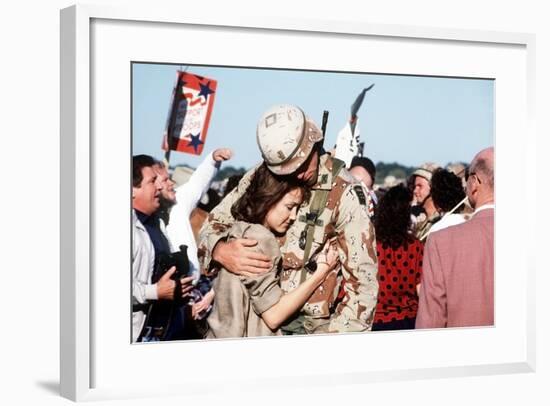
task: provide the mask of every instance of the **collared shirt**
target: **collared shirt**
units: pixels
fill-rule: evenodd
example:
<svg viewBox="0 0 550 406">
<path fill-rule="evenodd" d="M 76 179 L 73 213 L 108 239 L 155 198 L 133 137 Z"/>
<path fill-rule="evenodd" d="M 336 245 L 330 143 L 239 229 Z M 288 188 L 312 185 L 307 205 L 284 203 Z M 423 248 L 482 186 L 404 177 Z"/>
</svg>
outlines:
<svg viewBox="0 0 550 406">
<path fill-rule="evenodd" d="M 171 253 L 170 243 L 161 229 L 160 218 L 155 214 L 149 216 L 136 210 L 136 213 L 138 218 L 145 228 L 153 244 L 155 256 L 155 259 L 153 273 L 153 279 L 160 276 L 159 272 L 163 271 L 158 267 L 160 255 Z M 184 329 L 185 315 L 184 305 L 182 305 L 172 315 L 164 340 L 171 340 L 180 338 Z"/>
<path fill-rule="evenodd" d="M 157 285 L 151 282 L 154 266 L 154 249 L 150 238 L 143 224 L 139 221 L 135 209 L 132 212 L 133 234 L 132 267 L 132 304 L 142 304 L 146 303 L 150 300 L 155 300 L 158 298 L 157 289 Z M 132 341 L 136 342 L 144 325 L 145 319 L 145 311 L 134 311 L 132 317 Z"/>
<path fill-rule="evenodd" d="M 496 208 L 494 203 L 487 203 L 489 204 L 485 204 L 475 209 L 474 213 L 471 215 L 474 215 L 483 210 L 492 209 Z"/>
<path fill-rule="evenodd" d="M 137 210 L 136 209 L 136 213 L 139 220 L 142 223 L 150 237 L 154 247 L 155 255 L 155 259 L 156 261 L 161 253 L 169 254 L 171 250 L 170 249 L 170 245 L 167 239 L 163 233 L 160 227 L 160 220 L 158 216 L 154 214 L 152 215 L 147 215 Z"/>
</svg>

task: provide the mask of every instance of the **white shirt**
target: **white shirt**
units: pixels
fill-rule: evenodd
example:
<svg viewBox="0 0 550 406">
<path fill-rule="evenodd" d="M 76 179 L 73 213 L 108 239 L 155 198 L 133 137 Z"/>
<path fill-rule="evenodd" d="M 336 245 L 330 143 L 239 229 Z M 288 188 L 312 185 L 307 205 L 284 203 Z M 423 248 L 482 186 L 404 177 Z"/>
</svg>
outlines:
<svg viewBox="0 0 550 406">
<path fill-rule="evenodd" d="M 158 297 L 156 284 L 151 284 L 151 280 L 154 266 L 154 248 L 151 240 L 145 228 L 137 217 L 135 210 L 132 210 L 133 234 L 132 269 L 132 304 L 145 303 L 149 300 L 156 300 Z M 145 313 L 141 311 L 132 313 L 132 341 L 136 342 L 143 327 L 145 320 Z"/>
<path fill-rule="evenodd" d="M 434 232 L 439 231 L 452 226 L 464 223 L 466 221 L 463 215 L 455 213 L 445 215 L 442 219 L 435 223 L 429 230 L 429 234 Z"/>
<path fill-rule="evenodd" d="M 189 219 L 191 212 L 196 206 L 201 197 L 209 188 L 212 180 L 218 171 L 219 163 L 214 160 L 212 154 L 209 154 L 204 161 L 200 164 L 186 183 L 176 188 L 176 199 L 177 203 L 171 208 L 169 224 L 166 227 L 166 234 L 173 250 L 179 250 L 179 245 L 186 245 L 192 273 L 196 281 L 200 278 L 200 273 L 199 263 L 197 255 L 197 247 L 191 225 Z"/>
</svg>

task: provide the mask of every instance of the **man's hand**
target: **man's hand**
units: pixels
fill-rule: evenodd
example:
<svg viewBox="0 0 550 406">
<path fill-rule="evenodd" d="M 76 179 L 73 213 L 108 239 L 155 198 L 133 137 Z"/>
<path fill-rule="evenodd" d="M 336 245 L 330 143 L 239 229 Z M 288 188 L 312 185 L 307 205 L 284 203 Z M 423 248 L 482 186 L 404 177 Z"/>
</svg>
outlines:
<svg viewBox="0 0 550 406">
<path fill-rule="evenodd" d="M 219 263 L 230 272 L 238 275 L 251 276 L 266 273 L 272 268 L 272 258 L 257 252 L 251 248 L 257 245 L 257 241 L 250 239 L 235 239 L 228 242 L 218 242 L 215 247 L 212 256 L 215 261 Z"/>
<path fill-rule="evenodd" d="M 232 151 L 230 149 L 226 148 L 221 148 L 213 151 L 212 155 L 213 159 L 217 162 L 221 162 L 224 161 L 231 159 L 232 155 Z"/>
<path fill-rule="evenodd" d="M 174 294 L 176 282 L 170 278 L 176 272 L 176 267 L 172 266 L 159 280 L 157 283 L 157 295 L 159 300 L 165 299 L 168 300 L 174 300 Z"/>
<path fill-rule="evenodd" d="M 192 283 L 194 279 L 193 275 L 188 277 L 185 277 L 180 279 L 181 287 L 181 298 L 184 298 L 188 296 L 191 291 L 194 287 Z"/>
</svg>

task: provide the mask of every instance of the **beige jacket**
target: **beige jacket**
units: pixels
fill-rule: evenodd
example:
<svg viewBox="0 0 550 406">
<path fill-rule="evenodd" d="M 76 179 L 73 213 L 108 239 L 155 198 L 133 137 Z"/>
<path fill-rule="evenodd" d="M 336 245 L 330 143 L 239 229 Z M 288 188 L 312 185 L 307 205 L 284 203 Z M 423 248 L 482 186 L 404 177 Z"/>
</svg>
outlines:
<svg viewBox="0 0 550 406">
<path fill-rule="evenodd" d="M 283 293 L 279 285 L 279 278 L 278 273 L 281 263 L 281 258 L 279 244 L 273 234 L 266 228 L 258 224 L 251 224 L 239 221 L 235 223 L 229 232 L 229 238 L 250 238 L 259 241 L 255 249 L 274 259 L 271 271 L 259 276 L 251 277 L 237 276 L 224 269 L 220 270 L 215 280 L 213 287 L 216 295 L 212 311 L 207 320 L 209 328 L 207 338 L 220 338 L 280 335 L 279 331 L 274 332 L 267 326 L 261 317 L 262 313 L 269 309 L 279 301 Z"/>
</svg>

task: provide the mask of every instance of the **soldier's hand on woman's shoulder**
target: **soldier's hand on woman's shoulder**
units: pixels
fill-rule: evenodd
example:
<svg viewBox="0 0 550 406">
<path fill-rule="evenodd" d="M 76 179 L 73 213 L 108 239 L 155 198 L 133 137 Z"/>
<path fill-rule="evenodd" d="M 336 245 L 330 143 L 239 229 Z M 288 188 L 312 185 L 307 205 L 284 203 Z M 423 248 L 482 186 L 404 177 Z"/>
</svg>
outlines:
<svg viewBox="0 0 550 406">
<path fill-rule="evenodd" d="M 230 272 L 238 275 L 249 276 L 262 274 L 269 271 L 272 267 L 272 259 L 268 256 L 258 252 L 253 249 L 258 243 L 256 240 L 241 238 L 225 242 L 219 242 L 215 247 L 213 253 L 213 259 Z"/>
</svg>

